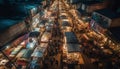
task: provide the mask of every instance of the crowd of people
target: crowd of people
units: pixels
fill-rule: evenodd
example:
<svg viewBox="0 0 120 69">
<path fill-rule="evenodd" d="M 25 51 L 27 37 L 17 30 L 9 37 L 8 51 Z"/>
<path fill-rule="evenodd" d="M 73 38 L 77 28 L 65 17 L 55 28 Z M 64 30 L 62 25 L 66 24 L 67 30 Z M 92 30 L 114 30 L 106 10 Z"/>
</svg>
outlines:
<svg viewBox="0 0 120 69">
<path fill-rule="evenodd" d="M 60 46 L 61 48 L 61 42 L 60 38 L 62 38 L 57 36 L 60 35 L 56 33 L 61 33 L 57 31 L 59 30 L 55 30 L 54 28 L 54 31 L 52 33 L 52 38 L 50 43 L 49 44 L 50 47 L 48 51 L 48 55 L 47 55 L 43 64 L 44 66 L 43 65 L 44 68 L 42 69 L 49 69 L 47 68 L 52 69 L 58 69 L 58 66 L 59 60 L 57 60 L 57 56 L 60 52 L 61 50 Z"/>
</svg>

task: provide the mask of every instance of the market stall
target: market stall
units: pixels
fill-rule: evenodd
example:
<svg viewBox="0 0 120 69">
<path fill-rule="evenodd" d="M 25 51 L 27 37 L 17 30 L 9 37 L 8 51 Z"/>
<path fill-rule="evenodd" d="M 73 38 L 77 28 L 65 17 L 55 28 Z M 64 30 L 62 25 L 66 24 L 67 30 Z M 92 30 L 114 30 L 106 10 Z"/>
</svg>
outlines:
<svg viewBox="0 0 120 69">
<path fill-rule="evenodd" d="M 29 34 L 28 32 L 27 34 L 25 34 L 21 36 L 15 40 L 11 43 L 5 46 L 6 47 L 4 51 L 6 55 L 10 55 L 11 53 L 14 49 L 16 47 L 20 45 L 20 46 L 25 47 L 25 45 L 26 45 Z"/>
<path fill-rule="evenodd" d="M 34 38 L 37 37 L 35 38 L 39 37 L 40 33 L 39 31 L 33 31 L 35 32 L 30 32 L 29 35 L 29 37 L 32 37 Z"/>
<path fill-rule="evenodd" d="M 44 28 L 46 28 L 46 31 L 51 33 L 52 32 L 52 28 L 54 28 L 50 25 L 48 25 Z"/>
<path fill-rule="evenodd" d="M 26 49 L 22 49 L 17 55 L 16 58 L 18 58 L 23 57 L 21 56 L 25 53 Z"/>
<path fill-rule="evenodd" d="M 80 46 L 82 45 L 78 44 L 71 44 L 67 43 L 69 44 L 64 44 L 63 51 L 63 62 L 67 63 L 68 64 L 84 64 L 84 61 L 82 56 L 80 52 L 81 52 Z"/>
<path fill-rule="evenodd" d="M 49 48 L 48 43 L 42 43 L 40 44 L 41 50 L 43 48 L 44 57 L 48 54 L 48 50 Z"/>
<path fill-rule="evenodd" d="M 40 24 L 40 14 L 39 13 L 37 14 L 33 17 L 32 18 L 32 29 L 36 28 L 38 24 L 39 22 Z"/>
<path fill-rule="evenodd" d="M 40 32 L 40 28 L 34 28 L 34 30 L 32 31 L 36 32 Z"/>
<path fill-rule="evenodd" d="M 41 42 L 40 47 L 44 47 L 47 48 L 48 47 L 48 43 L 42 43 Z"/>
<path fill-rule="evenodd" d="M 29 33 L 25 34 L 15 40 L 11 43 L 11 46 L 18 46 L 22 41 L 27 39 L 29 35 Z"/>
<path fill-rule="evenodd" d="M 26 50 L 22 56 L 18 59 L 18 61 L 21 60 L 26 61 L 24 62 L 29 61 L 31 55 L 33 51 L 34 50 L 27 49 Z"/>
<path fill-rule="evenodd" d="M 22 46 L 17 46 L 11 53 L 9 56 L 11 59 L 14 58 L 17 54 L 22 48 Z"/>
<path fill-rule="evenodd" d="M 27 39 L 23 41 L 19 44 L 25 48 L 29 40 Z"/>
<path fill-rule="evenodd" d="M 32 55 L 30 56 L 33 57 L 42 58 L 43 57 L 43 53 L 40 51 L 34 51 Z"/>
<path fill-rule="evenodd" d="M 51 33 L 47 32 L 44 32 L 41 38 L 41 42 L 49 42 L 49 40 L 51 37 Z"/>
<path fill-rule="evenodd" d="M 29 41 L 26 46 L 27 49 L 34 49 L 36 45 L 37 41 L 36 42 L 36 38 L 29 38 Z"/>
<path fill-rule="evenodd" d="M 28 42 L 26 48 L 30 49 L 34 49 L 35 47 L 35 43 L 32 43 Z"/>
</svg>

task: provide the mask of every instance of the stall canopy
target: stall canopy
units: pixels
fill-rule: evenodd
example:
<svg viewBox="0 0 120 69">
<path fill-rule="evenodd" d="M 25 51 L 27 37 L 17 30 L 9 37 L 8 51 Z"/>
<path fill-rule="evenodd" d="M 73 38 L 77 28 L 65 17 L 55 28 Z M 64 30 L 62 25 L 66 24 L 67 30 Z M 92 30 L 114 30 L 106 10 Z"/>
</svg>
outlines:
<svg viewBox="0 0 120 69">
<path fill-rule="evenodd" d="M 28 49 L 25 50 L 27 51 L 23 54 L 22 58 L 26 59 L 30 58 L 31 54 L 32 54 L 32 50 Z"/>
<path fill-rule="evenodd" d="M 17 47 L 13 50 L 9 56 L 12 57 L 13 57 L 19 52 L 22 47 L 23 46 L 19 46 Z"/>
<path fill-rule="evenodd" d="M 67 46 L 66 46 L 68 50 L 68 53 L 75 52 L 80 52 L 81 51 L 80 48 L 80 44 L 67 44 Z"/>
<path fill-rule="evenodd" d="M 17 54 L 16 58 L 18 58 L 22 56 L 26 50 L 27 49 L 23 49 Z"/>
<path fill-rule="evenodd" d="M 15 46 L 19 45 L 22 41 L 27 39 L 29 37 L 29 33 L 26 34 L 18 38 L 14 41 L 13 41 L 12 45 Z"/>
<path fill-rule="evenodd" d="M 38 64 L 36 60 L 32 60 L 30 63 L 30 69 L 40 69 L 40 65 Z"/>
<path fill-rule="evenodd" d="M 35 32 L 39 32 L 40 30 L 40 28 L 34 28 L 33 32 L 34 31 Z"/>
<path fill-rule="evenodd" d="M 30 56 L 35 57 L 43 57 L 44 51 L 45 53 L 46 48 L 41 47 L 39 46 L 40 47 L 36 47 L 32 55 Z"/>
<path fill-rule="evenodd" d="M 41 38 L 41 41 L 44 42 L 48 42 L 51 37 L 51 34 L 48 32 L 44 32 L 44 33 Z"/>
<path fill-rule="evenodd" d="M 73 32 L 65 32 L 66 39 L 67 43 L 78 43 L 78 40 L 76 36 Z"/>
<path fill-rule="evenodd" d="M 41 42 L 40 47 L 44 47 L 47 48 L 48 47 L 48 43 L 42 43 Z"/>
<path fill-rule="evenodd" d="M 44 53 L 46 49 L 47 48 L 41 47 L 36 47 L 34 51 L 35 52 L 39 52 Z"/>
<path fill-rule="evenodd" d="M 44 54 L 40 51 L 35 52 L 32 56 L 37 57 L 42 57 L 43 55 Z"/>
<path fill-rule="evenodd" d="M 28 42 L 26 48 L 33 49 L 35 47 L 35 43 L 34 42 L 30 43 L 32 42 Z"/>
</svg>

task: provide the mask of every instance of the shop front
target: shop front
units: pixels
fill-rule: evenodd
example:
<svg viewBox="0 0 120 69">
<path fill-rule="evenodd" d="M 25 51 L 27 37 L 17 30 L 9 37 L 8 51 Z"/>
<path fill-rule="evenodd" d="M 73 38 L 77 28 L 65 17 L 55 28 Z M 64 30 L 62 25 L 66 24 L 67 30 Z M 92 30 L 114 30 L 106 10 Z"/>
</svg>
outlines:
<svg viewBox="0 0 120 69">
<path fill-rule="evenodd" d="M 51 38 L 51 33 L 47 32 L 44 32 L 41 38 L 40 42 L 44 43 L 48 43 Z"/>
<path fill-rule="evenodd" d="M 10 54 L 9 57 L 10 59 L 14 59 L 14 58 L 22 48 L 22 46 L 18 46 L 15 48 L 14 49 Z"/>
<path fill-rule="evenodd" d="M 37 26 L 38 28 L 38 23 L 40 23 L 40 14 L 39 13 L 37 14 L 33 17 L 32 18 L 32 30 L 36 28 Z"/>
<path fill-rule="evenodd" d="M 9 44 L 5 46 L 7 47 L 4 49 L 4 51 L 6 55 L 10 55 L 10 54 L 14 49 L 16 47 L 19 45 L 23 47 L 25 47 L 27 40 L 29 34 L 25 34 L 21 36 Z"/>
<path fill-rule="evenodd" d="M 79 65 L 84 65 L 85 63 L 83 59 L 81 52 L 80 54 L 81 49 L 80 48 L 80 44 L 73 44 L 67 43 L 66 45 L 66 42 L 63 46 L 63 57 L 62 55 L 63 61 L 62 62 L 64 63 L 63 68 L 67 67 L 68 69 L 70 65 L 74 67 L 73 68 L 77 69 L 81 66 Z"/>
</svg>

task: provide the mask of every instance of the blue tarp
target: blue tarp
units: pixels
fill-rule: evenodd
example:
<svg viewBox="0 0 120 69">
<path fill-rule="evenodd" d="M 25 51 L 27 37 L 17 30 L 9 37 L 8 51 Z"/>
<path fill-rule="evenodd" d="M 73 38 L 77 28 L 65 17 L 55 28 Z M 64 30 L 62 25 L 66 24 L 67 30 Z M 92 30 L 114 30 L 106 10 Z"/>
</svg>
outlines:
<svg viewBox="0 0 120 69">
<path fill-rule="evenodd" d="M 80 49 L 80 45 L 78 44 L 67 44 L 68 53 L 69 52 L 80 52 L 81 50 Z"/>
<path fill-rule="evenodd" d="M 65 36 L 67 41 L 67 43 L 78 43 L 78 40 L 76 36 L 73 32 L 65 32 Z"/>
</svg>

